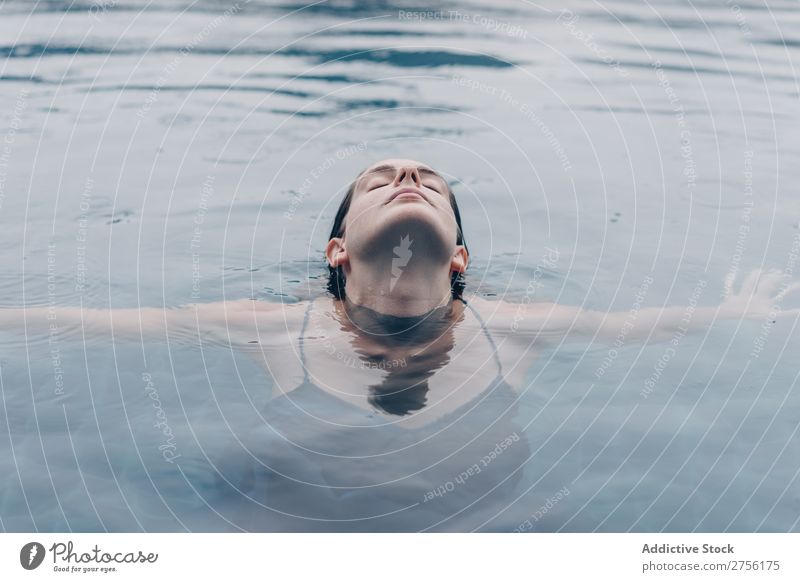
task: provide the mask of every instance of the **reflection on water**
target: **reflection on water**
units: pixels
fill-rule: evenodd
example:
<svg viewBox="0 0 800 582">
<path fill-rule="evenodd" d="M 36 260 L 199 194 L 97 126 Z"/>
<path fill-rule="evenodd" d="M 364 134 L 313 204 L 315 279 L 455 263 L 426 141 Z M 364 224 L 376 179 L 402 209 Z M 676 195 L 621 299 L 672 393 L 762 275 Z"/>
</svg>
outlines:
<svg viewBox="0 0 800 582">
<path fill-rule="evenodd" d="M 357 171 L 380 158 L 407 156 L 427 161 L 449 179 L 458 197 L 472 258 L 466 290 L 511 301 L 556 301 L 601 310 L 630 311 L 646 277 L 652 277 L 643 305 L 687 304 L 700 279 L 708 284 L 698 303 L 713 306 L 728 271 L 787 266 L 799 232 L 796 151 L 798 14 L 796 3 L 750 4 L 662 2 L 471 2 L 438 12 L 400 1 L 293 3 L 158 2 L 134 2 L 5 2 L 0 10 L 0 92 L 6 104 L 0 123 L 0 212 L 5 220 L 0 305 L 166 306 L 244 298 L 291 303 L 323 293 L 323 246 L 339 199 Z M 497 380 L 465 407 L 413 430 L 385 422 L 431 406 L 433 374 L 458 368 L 446 342 L 428 358 L 388 369 L 382 382 L 369 386 L 369 409 L 351 406 L 296 373 L 278 382 L 248 350 L 232 350 L 225 336 L 184 331 L 140 343 L 66 332 L 26 338 L 9 330 L 1 331 L 0 526 L 7 531 L 337 530 L 640 531 L 799 530 L 795 370 L 789 356 L 798 347 L 787 326 L 773 328 L 759 357 L 750 358 L 759 323 L 720 323 L 710 331 L 683 339 L 646 399 L 640 391 L 664 354 L 665 345 L 566 345 L 540 350 L 515 368 L 525 379 L 519 393 Z M 299 362 L 299 353 L 275 347 L 274 330 L 260 330 L 254 341 L 283 362 Z M 560 249 L 557 265 L 539 265 L 544 247 Z M 360 356 L 377 361 L 372 345 L 362 345 Z"/>
</svg>

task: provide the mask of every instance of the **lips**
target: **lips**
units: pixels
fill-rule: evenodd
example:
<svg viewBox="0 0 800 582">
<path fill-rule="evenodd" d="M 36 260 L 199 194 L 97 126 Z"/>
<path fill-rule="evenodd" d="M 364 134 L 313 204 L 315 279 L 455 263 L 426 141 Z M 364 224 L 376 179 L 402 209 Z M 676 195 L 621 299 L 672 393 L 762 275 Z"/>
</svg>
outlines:
<svg viewBox="0 0 800 582">
<path fill-rule="evenodd" d="M 418 196 L 424 200 L 424 201 L 428 202 L 428 201 L 424 194 L 420 191 L 416 189 L 412 188 L 403 188 L 393 193 L 389 200 L 388 200 L 386 204 L 391 203 L 394 199 L 403 194 L 414 194 Z"/>
</svg>

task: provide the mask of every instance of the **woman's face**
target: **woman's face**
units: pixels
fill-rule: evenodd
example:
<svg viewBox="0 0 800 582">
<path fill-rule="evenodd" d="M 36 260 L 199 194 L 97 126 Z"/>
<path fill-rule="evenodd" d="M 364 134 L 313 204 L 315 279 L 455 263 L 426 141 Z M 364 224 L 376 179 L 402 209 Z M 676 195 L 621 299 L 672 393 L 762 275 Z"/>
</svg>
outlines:
<svg viewBox="0 0 800 582">
<path fill-rule="evenodd" d="M 351 258 L 362 256 L 366 258 L 378 248 L 394 248 L 405 235 L 418 242 L 414 248 L 423 248 L 433 256 L 450 257 L 455 252 L 458 231 L 450 201 L 447 183 L 440 175 L 423 163 L 405 159 L 387 159 L 374 164 L 360 175 L 356 182 L 350 207 L 344 222 L 343 244 Z"/>
</svg>

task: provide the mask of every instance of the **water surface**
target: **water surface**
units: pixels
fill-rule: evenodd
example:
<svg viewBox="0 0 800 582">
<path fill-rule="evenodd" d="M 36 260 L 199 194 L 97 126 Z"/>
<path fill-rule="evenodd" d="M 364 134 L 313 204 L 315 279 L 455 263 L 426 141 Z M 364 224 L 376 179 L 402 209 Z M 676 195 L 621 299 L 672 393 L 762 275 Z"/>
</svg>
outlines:
<svg viewBox="0 0 800 582">
<path fill-rule="evenodd" d="M 354 174 L 382 157 L 414 157 L 443 172 L 458 196 L 472 258 L 467 290 L 489 298 L 553 301 L 604 311 L 629 311 L 640 296 L 642 306 L 718 304 L 725 275 L 761 267 L 789 270 L 800 231 L 797 56 L 800 20 L 795 2 L 462 2 L 425 17 L 423 5 L 384 1 L 319 2 L 53 2 L 0 3 L 0 211 L 4 226 L 0 302 L 5 306 L 50 304 L 120 309 L 242 299 L 292 303 L 324 294 L 323 246 L 339 200 Z M 525 365 L 525 389 L 515 395 L 493 395 L 446 435 L 424 441 L 378 429 L 366 445 L 361 432 L 310 423 L 307 432 L 291 402 L 271 400 L 272 378 L 250 355 L 215 338 L 186 334 L 146 342 L 69 334 L 25 338 L 11 329 L 1 333 L 0 524 L 5 531 L 453 530 L 525 531 L 798 531 L 800 524 L 796 335 L 791 321 L 771 328 L 757 357 L 752 348 L 763 332 L 758 321 L 727 321 L 684 339 L 661 367 L 668 344 L 582 342 L 550 347 Z M 310 389 L 303 392 L 303 414 L 316 412 L 343 425 L 375 422 Z M 429 504 L 425 494 L 446 486 L 507 438 L 512 442 L 482 471 Z M 333 462 L 301 456 L 271 430 L 280 423 Z M 395 452 L 417 446 L 425 471 L 410 475 L 413 457 Z M 350 447 L 377 458 L 371 469 L 346 457 Z M 559 250 L 556 265 L 541 267 L 548 248 Z M 267 460 L 286 478 L 268 483 Z M 645 399 L 641 392 L 656 370 L 659 379 Z M 308 511 L 303 520 L 288 515 L 299 503 Z"/>
</svg>

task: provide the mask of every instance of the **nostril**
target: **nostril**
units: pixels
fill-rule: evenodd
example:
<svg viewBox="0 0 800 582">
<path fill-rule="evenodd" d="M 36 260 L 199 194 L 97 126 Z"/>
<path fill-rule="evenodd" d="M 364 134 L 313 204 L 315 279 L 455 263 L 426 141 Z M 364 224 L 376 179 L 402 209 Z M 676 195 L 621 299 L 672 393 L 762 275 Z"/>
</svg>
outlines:
<svg viewBox="0 0 800 582">
<path fill-rule="evenodd" d="M 410 177 L 411 181 L 416 185 L 421 185 L 421 178 L 418 172 L 413 168 L 402 168 L 398 170 L 397 179 L 397 183 L 401 183 L 405 181 Z"/>
</svg>

